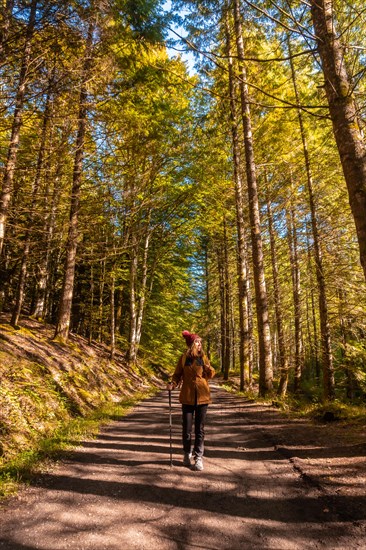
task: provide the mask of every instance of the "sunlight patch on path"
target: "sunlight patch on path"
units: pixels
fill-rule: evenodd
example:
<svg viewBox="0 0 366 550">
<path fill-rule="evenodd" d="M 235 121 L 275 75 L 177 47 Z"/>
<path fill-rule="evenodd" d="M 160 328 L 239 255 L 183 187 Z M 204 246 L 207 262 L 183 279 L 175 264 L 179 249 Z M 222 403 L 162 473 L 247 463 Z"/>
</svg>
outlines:
<svg viewBox="0 0 366 550">
<path fill-rule="evenodd" d="M 173 467 L 170 466 L 167 392 L 143 402 L 126 417 L 104 428 L 97 439 L 85 442 L 69 459 L 41 478 L 21 498 L 10 505 L 0 521 L 1 532 L 0 547 L 9 550 L 64 550 L 71 548 L 78 550 L 237 550 L 265 549 L 302 550 L 322 547 L 337 548 L 360 548 L 349 543 L 352 524 L 342 523 L 326 506 L 319 491 L 304 483 L 289 461 L 272 447 L 263 432 L 284 421 L 271 415 L 266 409 L 249 404 L 213 386 L 214 405 L 210 406 L 206 430 L 207 440 L 203 472 L 195 472 L 182 466 L 181 437 L 181 410 L 175 393 L 173 408 Z"/>
</svg>

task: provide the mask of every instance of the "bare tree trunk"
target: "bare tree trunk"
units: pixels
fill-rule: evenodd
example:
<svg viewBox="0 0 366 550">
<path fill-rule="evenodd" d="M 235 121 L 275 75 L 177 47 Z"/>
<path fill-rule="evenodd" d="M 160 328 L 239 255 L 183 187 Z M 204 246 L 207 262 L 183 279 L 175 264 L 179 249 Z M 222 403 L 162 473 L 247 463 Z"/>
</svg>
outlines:
<svg viewBox="0 0 366 550">
<path fill-rule="evenodd" d="M 323 371 L 323 396 L 325 400 L 330 399 L 334 399 L 335 395 L 334 370 L 331 346 L 331 340 L 328 311 L 328 306 L 326 292 L 326 286 L 323 268 L 322 254 L 321 249 L 313 187 L 313 182 L 310 164 L 310 160 L 304 126 L 303 122 L 302 111 L 298 108 L 298 117 L 301 136 L 303 146 L 303 150 L 307 180 L 307 184 L 311 217 L 311 222 L 314 245 L 314 254 L 319 297 L 319 308 L 321 332 Z M 296 98 L 297 105 L 300 105 L 295 70 L 291 53 L 291 47 L 289 37 L 288 39 L 288 45 L 293 84 Z M 366 245 L 366 232 L 365 234 L 365 247 Z"/>
<path fill-rule="evenodd" d="M 211 324 L 211 299 L 210 292 L 209 275 L 208 252 L 208 240 L 206 238 L 203 245 L 204 250 L 205 266 L 205 278 L 206 300 L 206 311 L 207 323 L 210 328 Z M 206 352 L 209 360 L 211 356 L 211 336 L 209 331 L 206 338 Z"/>
<path fill-rule="evenodd" d="M 316 300 L 315 297 L 315 293 L 313 290 L 311 294 L 312 308 L 312 312 L 313 328 L 315 343 L 315 364 L 316 378 L 320 385 L 321 368 L 319 356 L 319 348 L 317 338 L 318 336 L 317 321 L 315 304 Z"/>
<path fill-rule="evenodd" d="M 347 335 L 346 322 L 345 315 L 346 293 L 343 289 L 339 288 L 337 291 L 338 299 L 338 312 L 339 316 L 340 336 L 341 347 L 340 350 L 341 355 L 341 359 L 344 360 L 345 353 L 347 345 Z M 351 400 L 354 398 L 355 383 L 354 377 L 350 369 L 346 367 L 345 371 L 346 377 L 346 394 L 347 398 Z"/>
<path fill-rule="evenodd" d="M 366 279 L 366 148 L 361 131 L 359 121 L 359 116 L 354 96 L 352 80 L 348 73 L 344 50 L 336 31 L 336 24 L 333 9 L 333 0 L 310 0 L 311 13 L 325 80 L 325 87 L 334 134 L 338 149 L 348 190 L 349 200 L 355 222 L 360 252 L 360 258 Z M 330 387 L 325 391 L 332 396 L 332 375 L 326 377 L 325 383 Z"/>
<path fill-rule="evenodd" d="M 252 290 L 250 269 L 248 262 L 247 267 L 247 292 L 248 314 L 248 331 L 249 353 L 249 381 L 249 388 L 252 389 L 253 385 L 253 374 L 255 362 L 254 352 L 255 352 L 254 330 L 253 327 L 254 322 L 253 313 L 253 309 Z M 246 250 L 248 248 L 246 243 Z"/>
<path fill-rule="evenodd" d="M 129 343 L 129 352 L 128 357 L 130 362 L 135 363 L 137 355 L 136 345 L 137 323 L 137 279 L 138 257 L 138 245 L 136 241 L 135 242 L 136 237 L 134 235 L 133 238 L 134 242 L 131 248 L 131 252 L 132 256 L 130 263 L 130 320 Z"/>
<path fill-rule="evenodd" d="M 106 281 L 106 258 L 104 257 L 100 262 L 100 266 L 99 289 L 99 295 L 98 316 L 97 337 L 97 341 L 101 343 L 103 339 L 103 330 L 104 298 L 104 289 Z M 107 241 L 105 244 L 105 255 L 107 252 Z"/>
<path fill-rule="evenodd" d="M 63 166 L 63 158 L 61 154 L 54 177 L 53 188 L 51 203 L 48 214 L 46 214 L 44 228 L 44 233 L 46 237 L 45 250 L 37 267 L 37 287 L 36 298 L 32 314 L 37 318 L 44 318 L 47 314 L 48 300 L 50 292 L 49 276 L 50 268 L 50 261 L 53 245 L 55 225 L 56 223 L 56 215 L 61 192 L 60 183 Z"/>
<path fill-rule="evenodd" d="M 30 13 L 26 32 L 24 49 L 15 104 L 10 141 L 8 150 L 6 163 L 4 169 L 4 174 L 0 198 L 0 255 L 1 255 L 4 243 L 6 225 L 10 202 L 12 197 L 14 174 L 16 165 L 18 148 L 22 123 L 23 110 L 27 85 L 28 71 L 31 58 L 32 42 L 36 18 L 37 6 L 37 0 L 32 0 L 30 8 Z"/>
<path fill-rule="evenodd" d="M 110 293 L 110 334 L 110 359 L 113 360 L 115 353 L 115 276 L 112 268 L 111 278 Z"/>
<path fill-rule="evenodd" d="M 143 254 L 142 265 L 142 273 L 140 289 L 139 295 L 138 312 L 136 334 L 136 353 L 140 343 L 142 330 L 143 319 L 145 311 L 145 307 L 147 294 L 147 287 L 148 265 L 148 259 L 149 249 L 150 243 L 151 233 L 148 228 L 145 237 Z"/>
<path fill-rule="evenodd" d="M 94 319 L 93 309 L 94 307 L 94 274 L 93 263 L 91 263 L 90 284 L 90 297 L 89 324 L 89 336 L 88 340 L 90 345 L 92 342 L 93 337 Z"/>
<path fill-rule="evenodd" d="M 234 298 L 234 294 L 232 291 L 232 281 L 231 278 L 229 282 L 230 284 L 230 338 L 231 360 L 231 368 L 235 373 L 236 367 L 236 351 L 237 347 L 236 342 L 236 322 L 235 313 Z"/>
<path fill-rule="evenodd" d="M 2 23 L 0 29 L 0 63 L 3 63 L 5 61 L 8 50 L 7 42 L 9 33 L 10 23 L 12 18 L 14 5 L 14 0 L 3 0 L 3 18 Z"/>
<path fill-rule="evenodd" d="M 29 219 L 25 237 L 25 243 L 22 257 L 21 266 L 16 296 L 16 300 L 11 319 L 11 325 L 14 327 L 18 325 L 21 309 L 23 304 L 24 292 L 27 274 L 28 261 L 31 245 L 31 230 L 35 227 L 36 217 L 35 213 L 38 193 L 39 189 L 44 161 L 47 134 L 49 125 L 51 112 L 50 107 L 50 102 L 55 73 L 54 70 L 49 79 L 48 87 L 45 105 L 40 144 L 37 163 L 35 179 L 33 185 Z"/>
<path fill-rule="evenodd" d="M 236 105 L 236 99 L 233 62 L 231 47 L 230 31 L 228 19 L 228 12 L 226 9 L 225 20 L 225 25 L 227 48 L 229 76 L 230 109 L 231 117 L 231 123 L 234 169 L 235 194 L 238 249 L 237 267 L 238 275 L 239 339 L 239 349 L 240 391 L 244 391 L 245 384 L 249 379 L 249 340 L 248 317 L 248 281 L 244 218 L 243 203 L 243 189 L 241 169 L 241 162 Z"/>
<path fill-rule="evenodd" d="M 278 338 L 279 365 L 280 367 L 280 379 L 277 394 L 283 397 L 286 393 L 288 380 L 288 358 L 286 350 L 282 311 L 282 303 L 279 278 L 279 274 L 276 242 L 271 203 L 267 192 L 267 208 L 269 231 L 270 238 L 271 256 L 273 280 L 275 313 L 276 317 L 276 323 Z"/>
<path fill-rule="evenodd" d="M 92 55 L 94 22 L 90 19 L 83 67 L 79 100 L 78 132 L 76 142 L 76 150 L 74 162 L 73 180 L 71 196 L 69 229 L 66 256 L 64 278 L 55 333 L 55 337 L 60 336 L 62 339 L 67 340 L 69 332 L 73 292 L 76 260 L 77 242 L 79 234 L 78 229 L 78 221 L 82 176 L 82 162 L 84 153 L 86 128 L 87 122 L 87 92 L 86 85 L 89 78 L 92 62 Z"/>
<path fill-rule="evenodd" d="M 263 259 L 263 252 L 256 172 L 254 154 L 250 107 L 248 87 L 246 83 L 246 77 L 245 58 L 240 9 L 240 0 L 234 0 L 234 15 L 240 82 L 240 94 L 244 135 L 244 143 L 249 206 L 253 263 L 253 269 L 257 315 L 259 346 L 259 392 L 262 397 L 272 390 L 273 378 L 273 373 L 269 316 L 267 295 Z"/>
<path fill-rule="evenodd" d="M 147 215 L 147 224 L 143 247 L 141 265 L 141 279 L 139 284 L 138 280 L 139 258 L 139 248 L 137 236 L 132 237 L 134 242 L 131 253 L 133 256 L 130 263 L 130 324 L 129 347 L 129 360 L 134 363 L 136 360 L 142 332 L 143 319 L 145 312 L 146 300 L 148 293 L 148 263 L 151 233 L 149 228 L 150 212 Z"/>
<path fill-rule="evenodd" d="M 230 327 L 230 288 L 229 273 L 228 266 L 229 268 L 228 249 L 227 235 L 226 222 L 226 218 L 224 215 L 223 226 L 223 234 L 224 256 L 224 264 L 223 268 L 224 280 L 224 291 L 225 313 L 225 344 L 224 367 L 224 380 L 228 380 L 229 376 L 230 364 L 231 350 Z"/>
<path fill-rule="evenodd" d="M 49 298 L 53 287 L 51 281 L 52 277 L 51 260 L 53 251 L 55 247 L 54 238 L 54 234 L 56 223 L 56 216 L 62 191 L 61 184 L 64 166 L 65 154 L 69 144 L 68 143 L 69 134 L 67 130 L 67 124 L 63 129 L 59 143 L 53 143 L 54 134 L 52 124 L 50 128 L 49 145 L 49 151 L 45 173 L 45 177 L 46 185 L 44 195 L 44 216 L 42 232 L 43 238 L 39 240 L 38 245 L 40 259 L 36 266 L 36 288 L 35 297 L 31 313 L 36 318 L 43 319 L 49 314 Z M 53 172 L 51 170 L 51 153 L 56 155 L 56 165 Z M 55 150 L 52 149 L 55 144 Z"/>
<path fill-rule="evenodd" d="M 226 345 L 226 337 L 225 339 L 226 332 L 225 321 L 226 317 L 225 308 L 225 282 L 224 263 L 223 246 L 221 240 L 217 245 L 216 249 L 218 270 L 219 282 L 220 308 L 220 350 L 221 368 L 221 372 L 224 373 L 225 369 Z"/>
<path fill-rule="evenodd" d="M 115 303 L 116 301 L 115 307 L 115 318 L 116 328 L 120 333 L 122 314 L 122 310 L 123 304 L 122 306 L 123 299 L 121 286 L 116 288 L 115 299 Z"/>
<path fill-rule="evenodd" d="M 301 297 L 300 271 L 299 264 L 298 255 L 297 236 L 294 213 L 294 209 L 291 198 L 289 209 L 286 210 L 287 238 L 288 242 L 291 270 L 292 287 L 293 291 L 294 319 L 295 360 L 294 363 L 294 391 L 296 392 L 300 390 L 301 385 L 303 368 L 302 355 L 302 320 Z"/>
<path fill-rule="evenodd" d="M 310 275 L 310 290 L 311 312 L 311 320 L 313 335 L 312 358 L 312 362 L 314 367 L 316 379 L 319 385 L 320 379 L 320 369 L 318 349 L 318 334 L 316 313 L 314 293 L 313 275 L 311 266 L 312 262 L 312 257 L 309 240 L 309 235 L 308 224 L 306 224 L 306 232 L 307 248 L 308 252 L 307 254 L 308 272 Z"/>
<path fill-rule="evenodd" d="M 299 377 L 302 378 L 304 365 L 303 346 L 303 325 L 302 298 L 301 275 L 299 258 L 298 243 L 295 214 L 295 209 L 292 203 L 290 212 L 290 216 L 292 232 L 293 254 L 294 268 L 293 272 L 294 290 L 295 335 L 295 371 L 299 373 Z"/>
</svg>

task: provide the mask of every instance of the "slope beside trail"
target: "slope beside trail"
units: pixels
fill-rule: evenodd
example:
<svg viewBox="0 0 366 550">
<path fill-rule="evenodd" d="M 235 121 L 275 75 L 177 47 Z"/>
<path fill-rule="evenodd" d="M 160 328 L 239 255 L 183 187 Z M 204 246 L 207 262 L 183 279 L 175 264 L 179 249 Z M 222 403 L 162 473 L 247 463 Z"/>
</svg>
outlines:
<svg viewBox="0 0 366 550">
<path fill-rule="evenodd" d="M 183 468 L 180 438 L 180 406 L 177 401 L 177 393 L 173 393 L 173 466 L 170 465 L 168 400 L 166 391 L 144 401 L 134 408 L 129 415 L 104 427 L 96 439 L 85 442 L 49 472 L 39 477 L 16 498 L 10 500 L 1 508 L 0 529 L 0 548 L 10 550 L 104 550 L 188 550 L 303 549 L 321 548 L 342 549 L 366 548 L 366 513 L 364 447 L 352 444 L 349 449 L 338 446 L 334 449 L 331 442 L 327 448 L 308 443 L 314 435 L 302 421 L 288 421 L 272 409 L 229 394 L 213 382 L 212 389 L 214 403 L 209 408 L 206 430 L 205 468 L 202 473 Z M 347 462 L 347 457 L 351 459 L 343 475 L 350 475 L 347 482 L 343 477 L 339 484 L 325 481 L 327 472 L 325 464 L 335 458 L 339 467 Z M 347 487 L 356 479 L 351 470 L 358 471 L 360 487 L 356 483 L 349 495 Z M 294 442 L 295 435 L 302 440 L 302 446 Z"/>
</svg>

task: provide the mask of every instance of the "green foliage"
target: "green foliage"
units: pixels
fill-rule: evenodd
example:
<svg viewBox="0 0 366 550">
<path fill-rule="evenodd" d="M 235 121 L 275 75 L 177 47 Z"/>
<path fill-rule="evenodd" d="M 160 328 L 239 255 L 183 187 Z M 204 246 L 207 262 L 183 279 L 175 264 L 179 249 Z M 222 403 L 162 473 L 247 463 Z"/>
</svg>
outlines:
<svg viewBox="0 0 366 550">
<path fill-rule="evenodd" d="M 221 356 L 220 279 L 224 247 L 227 255 L 234 356 L 238 365 L 237 235 L 225 23 L 226 13 L 235 50 L 232 7 L 216 1 L 174 0 L 169 15 L 158 0 L 118 0 L 100 4 L 97 11 L 91 2 L 39 2 L 37 30 L 31 41 L 31 67 L 27 79 L 5 247 L 0 266 L 1 308 L 9 311 L 15 302 L 26 235 L 30 230 L 30 250 L 22 313 L 31 314 L 44 288 L 44 309 L 36 315 L 53 323 L 56 319 L 63 280 L 79 111 L 80 85 L 88 26 L 93 22 L 94 32 L 90 75 L 87 85 L 87 125 L 83 162 L 71 331 L 104 345 L 111 345 L 112 300 L 117 346 L 125 352 L 130 348 L 133 316 L 141 314 L 141 330 L 136 343 L 143 361 L 172 368 L 182 347 L 181 329 L 194 329 L 210 340 L 212 359 L 219 364 Z M 298 32 L 290 32 L 285 9 L 260 1 L 263 13 L 248 5 L 242 10 L 247 73 L 261 214 L 264 261 L 272 335 L 276 334 L 275 300 L 266 201 L 271 201 L 279 266 L 279 282 L 287 353 L 292 363 L 295 352 L 293 291 L 286 216 L 293 212 L 301 284 L 302 340 L 304 346 L 303 395 L 310 401 L 319 401 L 321 389 L 315 379 L 315 363 L 320 364 L 319 307 L 304 153 L 297 108 L 299 102 L 309 155 L 327 295 L 338 397 L 351 389 L 359 400 L 365 395 L 365 354 L 362 342 L 365 332 L 366 291 L 358 256 L 357 240 L 345 182 L 326 106 L 322 73 L 311 48 L 310 22 L 302 13 Z M 22 370 L 12 383 L 25 390 L 19 407 L 44 416 L 41 377 L 47 378 L 45 391 L 53 395 L 56 409 L 72 415 L 89 412 L 101 398 L 89 385 L 98 375 L 86 367 L 66 369 L 54 383 L 50 374 L 22 364 Z M 24 32 L 29 5 L 15 10 L 3 30 L 20 38 L 16 48 L 4 38 L 4 61 L 0 69 L 1 91 L 0 144 L 5 164 L 25 41 Z M 365 29 L 360 0 L 346 6 L 338 0 L 334 4 L 362 119 L 365 101 L 364 54 L 355 44 Z M 191 41 L 205 53 L 196 56 L 197 73 L 191 77 L 179 55 L 172 58 L 163 41 L 169 19 L 183 24 Z M 236 97 L 244 202 L 244 219 L 247 232 L 254 348 L 258 341 L 251 253 L 240 97 Z M 24 415 L 24 428 L 36 435 L 47 431 L 47 419 L 31 430 Z M 3 398 L 17 411 L 12 385 L 5 387 Z M 289 61 L 291 48 L 298 91 L 296 98 Z M 237 56 L 233 57 L 234 85 L 238 87 Z M 300 16 L 296 2 L 292 7 L 294 16 Z M 273 336 L 273 351 L 278 347 L 278 340 Z M 80 357 L 77 343 L 73 354 Z M 31 198 L 37 181 L 37 193 Z"/>
<path fill-rule="evenodd" d="M 160 0 L 123 0 L 123 7 L 126 12 L 128 22 L 131 26 L 136 38 L 146 40 L 150 42 L 161 42 L 163 37 L 163 31 L 165 24 L 166 17 L 161 10 L 161 4 Z"/>
<path fill-rule="evenodd" d="M 342 370 L 344 369 L 348 375 L 351 375 L 357 386 L 357 390 L 362 390 L 363 394 L 366 395 L 366 345 L 364 341 L 354 341 L 350 340 L 342 346 L 343 351 L 342 358 Z"/>
</svg>

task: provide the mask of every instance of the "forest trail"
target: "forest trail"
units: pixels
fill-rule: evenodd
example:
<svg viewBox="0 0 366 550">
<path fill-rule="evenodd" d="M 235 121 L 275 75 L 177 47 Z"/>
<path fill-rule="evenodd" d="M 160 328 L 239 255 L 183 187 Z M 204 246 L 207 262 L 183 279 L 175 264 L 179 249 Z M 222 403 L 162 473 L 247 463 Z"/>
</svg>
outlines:
<svg viewBox="0 0 366 550">
<path fill-rule="evenodd" d="M 346 448 L 328 439 L 329 446 L 316 445 L 315 440 L 321 432 L 320 428 L 308 426 L 305 421 L 288 421 L 271 408 L 259 405 L 228 393 L 213 382 L 212 389 L 214 403 L 210 406 L 206 430 L 206 454 L 204 472 L 196 472 L 183 467 L 180 440 L 180 406 L 177 401 L 177 392 L 173 392 L 173 467 L 170 466 L 168 396 L 166 390 L 140 403 L 128 416 L 105 427 L 95 440 L 87 441 L 51 471 L 39 478 L 17 498 L 9 500 L 1 511 L 0 528 L 0 548 L 11 550 L 104 550 L 199 550 L 296 549 L 322 548 L 341 549 L 365 548 L 366 512 L 364 446 L 352 445 Z M 349 476 L 345 482 L 341 474 L 341 468 Z M 332 476 L 327 469 L 333 458 Z M 353 481 L 352 493 L 347 492 Z M 325 480 L 333 477 L 333 483 Z"/>
</svg>

